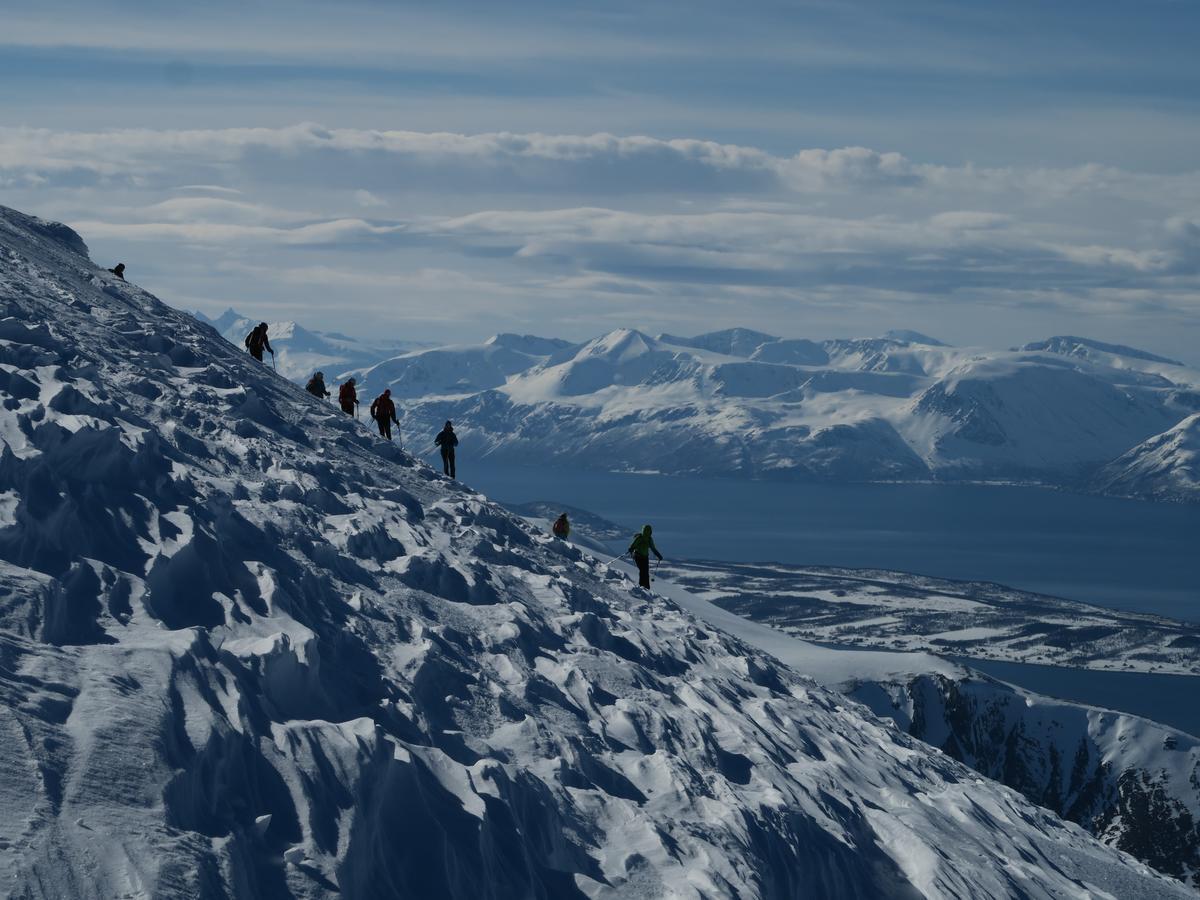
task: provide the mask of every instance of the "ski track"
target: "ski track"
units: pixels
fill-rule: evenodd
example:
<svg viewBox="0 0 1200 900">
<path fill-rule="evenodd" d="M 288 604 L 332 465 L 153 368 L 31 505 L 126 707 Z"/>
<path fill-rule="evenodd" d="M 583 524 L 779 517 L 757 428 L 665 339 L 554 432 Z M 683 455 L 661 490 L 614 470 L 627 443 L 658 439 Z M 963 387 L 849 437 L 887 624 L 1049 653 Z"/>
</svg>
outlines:
<svg viewBox="0 0 1200 900">
<path fill-rule="evenodd" d="M 695 605 L 642 594 L 574 546 L 537 533 L 478 494 L 443 478 L 229 346 L 212 330 L 92 265 L 71 230 L 0 208 L 0 481 L 6 525 L 0 531 L 0 801 L 0 885 L 10 898 L 283 897 L 1149 897 L 1195 895 L 907 735 L 799 672 L 842 662 L 783 636 L 762 636 L 774 658 L 742 640 L 753 623 L 697 620 Z"/>
</svg>

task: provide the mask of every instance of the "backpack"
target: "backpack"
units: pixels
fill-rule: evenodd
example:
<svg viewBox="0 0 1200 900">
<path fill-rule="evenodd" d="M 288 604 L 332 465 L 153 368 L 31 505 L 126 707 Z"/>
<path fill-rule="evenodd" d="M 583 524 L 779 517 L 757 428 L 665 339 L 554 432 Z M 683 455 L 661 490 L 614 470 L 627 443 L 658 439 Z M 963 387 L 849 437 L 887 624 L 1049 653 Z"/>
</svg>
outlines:
<svg viewBox="0 0 1200 900">
<path fill-rule="evenodd" d="M 254 350 L 263 347 L 263 335 L 260 328 L 256 327 L 246 336 L 245 345 L 248 349 Z"/>
<path fill-rule="evenodd" d="M 569 532 L 569 526 L 566 520 L 560 517 L 553 524 L 552 530 L 554 535 L 558 537 L 566 537 Z"/>
</svg>

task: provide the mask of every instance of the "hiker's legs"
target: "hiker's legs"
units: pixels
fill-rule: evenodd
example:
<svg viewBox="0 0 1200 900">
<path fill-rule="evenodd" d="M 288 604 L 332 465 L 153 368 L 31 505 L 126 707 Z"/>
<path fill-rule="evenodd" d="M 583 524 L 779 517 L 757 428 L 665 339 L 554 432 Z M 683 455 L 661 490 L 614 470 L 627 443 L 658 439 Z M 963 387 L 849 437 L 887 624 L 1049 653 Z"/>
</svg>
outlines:
<svg viewBox="0 0 1200 900">
<path fill-rule="evenodd" d="M 340 404 L 342 411 L 347 414 L 353 416 L 354 414 L 354 403 L 349 401 Z"/>
<path fill-rule="evenodd" d="M 649 555 L 634 554 L 634 558 L 639 572 L 639 586 L 646 588 L 650 588 L 650 580 Z"/>
<path fill-rule="evenodd" d="M 441 449 L 444 473 L 453 479 L 456 476 L 455 465 L 455 452 L 453 447 Z"/>
<path fill-rule="evenodd" d="M 390 422 L 388 419 L 380 417 L 377 421 L 380 435 L 386 439 L 391 440 Z"/>
<path fill-rule="evenodd" d="M 251 347 L 250 353 L 255 360 L 262 362 L 263 360 L 263 350 L 260 348 L 256 349 Z"/>
</svg>

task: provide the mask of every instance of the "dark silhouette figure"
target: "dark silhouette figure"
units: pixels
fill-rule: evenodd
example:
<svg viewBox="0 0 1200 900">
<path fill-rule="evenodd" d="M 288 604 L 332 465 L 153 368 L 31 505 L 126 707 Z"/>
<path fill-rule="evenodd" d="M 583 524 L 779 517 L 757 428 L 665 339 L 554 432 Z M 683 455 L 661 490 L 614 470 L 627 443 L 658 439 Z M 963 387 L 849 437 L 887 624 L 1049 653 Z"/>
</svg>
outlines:
<svg viewBox="0 0 1200 900">
<path fill-rule="evenodd" d="M 664 558 L 655 545 L 652 536 L 652 528 L 648 523 L 639 533 L 635 535 L 627 552 L 632 554 L 639 573 L 639 586 L 649 589 L 650 585 L 649 555 L 652 551 L 660 562 Z"/>
<path fill-rule="evenodd" d="M 306 386 L 306 390 L 311 394 L 319 399 L 323 399 L 330 396 L 330 392 L 326 388 L 323 373 L 318 370 L 310 380 Z"/>
<path fill-rule="evenodd" d="M 262 362 L 264 350 L 274 356 L 274 352 L 269 343 L 267 334 L 268 326 L 264 321 L 254 328 L 246 337 L 244 343 L 250 353 L 257 361 Z"/>
<path fill-rule="evenodd" d="M 125 263 L 119 263 L 113 268 L 107 270 L 123 281 L 124 279 Z"/>
<path fill-rule="evenodd" d="M 552 532 L 555 537 L 564 540 L 569 539 L 570 529 L 570 525 L 567 514 L 564 511 L 554 522 L 552 526 Z"/>
<path fill-rule="evenodd" d="M 351 378 L 339 387 L 339 402 L 341 410 L 349 415 L 356 415 L 356 407 L 358 403 L 355 385 L 355 378 Z"/>
<path fill-rule="evenodd" d="M 443 429 L 435 438 L 435 445 L 439 446 L 443 463 L 444 474 L 452 478 L 456 478 L 455 457 L 455 448 L 458 443 L 458 439 L 453 429 L 451 421 L 447 421 Z"/>
<path fill-rule="evenodd" d="M 391 423 L 399 425 L 393 400 L 392 402 L 390 389 L 387 389 L 371 403 L 370 414 L 377 422 L 379 429 L 380 435 L 388 440 L 392 440 Z"/>
</svg>

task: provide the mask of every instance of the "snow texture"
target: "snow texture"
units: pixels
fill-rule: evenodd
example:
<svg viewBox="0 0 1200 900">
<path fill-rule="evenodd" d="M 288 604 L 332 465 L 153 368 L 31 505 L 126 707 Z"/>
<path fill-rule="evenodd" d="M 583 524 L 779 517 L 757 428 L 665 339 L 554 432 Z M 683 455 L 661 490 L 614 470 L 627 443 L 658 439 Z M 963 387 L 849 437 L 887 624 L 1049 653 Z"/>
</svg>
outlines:
<svg viewBox="0 0 1200 900">
<path fill-rule="evenodd" d="M 951 666 L 925 653 L 890 653 L 874 650 L 854 669 L 819 664 L 803 667 L 828 686 L 844 691 L 903 728 L 984 774 L 1021 791 L 1024 795 L 1161 870 L 1200 887 L 1200 741 L 1190 735 L 1136 716 L 1052 699 L 1007 685 L 962 666 Z M 691 561 L 663 567 L 673 590 L 687 590 L 691 609 L 704 616 L 704 603 L 794 635 L 888 648 L 953 650 L 957 655 L 1046 663 L 1195 672 L 1196 627 L 1156 617 L 1111 611 L 985 584 L 952 582 L 898 573 Z M 933 626 L 951 630 L 930 634 Z"/>
<path fill-rule="evenodd" d="M 221 340 L 212 330 L 90 264 L 70 232 L 0 208 L 0 459 L 2 595 L 0 606 L 0 884 L 11 897 L 865 897 L 1186 897 L 1191 891 L 880 720 L 867 710 L 662 598 L 630 590 L 629 580 L 418 463 Z"/>
</svg>

